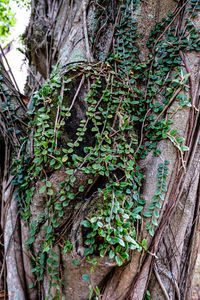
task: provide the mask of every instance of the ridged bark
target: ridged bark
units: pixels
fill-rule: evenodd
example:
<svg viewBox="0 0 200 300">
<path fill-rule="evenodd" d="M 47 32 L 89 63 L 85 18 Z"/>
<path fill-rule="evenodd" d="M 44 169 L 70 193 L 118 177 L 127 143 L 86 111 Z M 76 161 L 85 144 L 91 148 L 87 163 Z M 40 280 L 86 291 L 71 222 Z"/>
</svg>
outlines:
<svg viewBox="0 0 200 300">
<path fill-rule="evenodd" d="M 99 285 L 103 300 L 127 299 L 140 300 L 144 299 L 147 289 L 151 294 L 151 299 L 182 299 L 187 300 L 191 299 L 192 280 L 199 242 L 198 239 L 200 203 L 200 164 L 200 147 L 198 143 L 200 134 L 199 101 L 199 57 L 197 52 L 187 52 L 182 55 L 186 73 L 191 73 L 190 90 L 197 112 L 190 108 L 184 108 L 176 114 L 173 125 L 187 141 L 191 150 L 184 155 L 185 169 L 172 142 L 162 141 L 158 144 L 163 158 L 170 161 L 168 190 L 159 220 L 159 225 L 154 237 L 152 239 L 145 229 L 145 223 L 142 228 L 139 236 L 148 238 L 149 252 L 133 252 L 131 261 L 121 267 L 113 266 L 107 258 L 100 259 L 93 275 L 93 286 Z M 98 62 L 104 59 L 110 50 L 113 40 L 114 21 L 119 17 L 119 1 L 62 0 L 64 1 L 33 0 L 31 18 L 25 37 L 30 65 L 32 72 L 29 76 L 29 83 L 37 89 L 51 73 L 53 65 L 57 64 L 61 65 L 61 74 L 70 63 L 85 63 Z M 27 286 L 34 280 L 34 275 L 30 273 L 29 254 L 24 245 L 28 235 L 27 230 L 17 212 L 16 204 L 13 200 L 13 189 L 10 185 L 11 176 L 5 176 L 5 170 L 1 182 L 1 195 L 2 207 L 8 207 L 8 211 L 2 222 L 2 228 L 4 232 L 4 252 L 7 271 L 6 275 L 9 300 L 24 299 L 44 299 L 48 294 L 48 275 L 46 274 L 43 282 L 38 284 L 36 289 L 31 289 Z M 138 25 L 140 55 L 140 60 L 145 61 L 149 55 L 146 43 L 151 30 L 157 23 L 170 12 L 176 10 L 176 27 L 181 28 L 188 1 L 179 1 L 153 0 L 148 2 L 140 1 L 137 9 L 133 14 L 137 19 Z M 77 300 L 88 299 L 89 294 L 88 283 L 81 280 L 81 275 L 89 271 L 91 264 L 84 261 L 78 268 L 72 264 L 73 257 L 80 257 L 80 244 L 72 255 L 68 254 L 63 255 L 57 245 L 55 249 L 59 256 L 62 267 L 62 276 L 68 285 L 62 290 L 67 299 Z M 160 162 L 160 158 L 155 157 L 150 153 L 145 160 L 139 163 L 145 174 L 142 196 L 148 205 L 154 195 L 156 187 L 156 178 L 157 166 Z M 71 235 L 74 240 L 79 236 L 78 227 L 81 215 L 85 215 L 89 209 L 87 205 L 83 205 L 79 217 L 68 211 L 66 218 L 74 217 Z M 37 192 L 33 198 L 32 221 L 44 209 L 42 199 Z M 56 185 L 65 175 L 60 171 L 56 171 L 51 177 L 51 181 Z M 4 121 L 1 117 L 1 133 L 6 141 L 6 152 L 10 149 L 8 140 L 3 127 Z M 34 252 L 38 252 L 42 236 L 38 236 L 34 246 Z M 83 101 L 86 88 L 84 84 L 78 105 Z M 94 193 L 90 204 L 94 205 L 97 197 Z M 95 44 L 91 47 L 90 38 L 95 39 Z M 9 158 L 5 163 L 6 167 L 12 162 Z M 200 16 L 196 16 L 196 23 L 200 23 Z M 80 104 L 79 109 L 80 116 L 82 112 Z M 38 181 L 37 191 L 41 185 Z M 56 291 L 52 290 L 52 294 L 56 295 Z M 35 79 L 40 78 L 39 84 Z"/>
</svg>

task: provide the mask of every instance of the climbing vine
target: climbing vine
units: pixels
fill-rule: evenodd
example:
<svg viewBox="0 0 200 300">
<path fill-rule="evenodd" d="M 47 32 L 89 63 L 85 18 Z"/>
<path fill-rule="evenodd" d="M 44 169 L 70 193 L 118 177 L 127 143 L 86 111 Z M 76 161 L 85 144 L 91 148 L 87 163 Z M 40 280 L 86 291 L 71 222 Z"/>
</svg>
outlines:
<svg viewBox="0 0 200 300">
<path fill-rule="evenodd" d="M 99 256 L 107 256 L 119 266 L 128 261 L 133 250 L 148 250 L 147 240 L 139 238 L 138 230 L 144 217 L 147 230 L 152 237 L 158 224 L 159 213 L 167 191 L 167 178 L 169 161 L 165 160 L 157 147 L 159 141 L 166 139 L 171 141 L 177 150 L 184 168 L 184 152 L 190 150 L 176 129 L 172 129 L 173 118 L 180 108 L 193 106 L 189 93 L 188 82 L 190 76 L 182 65 L 182 51 L 200 51 L 199 31 L 191 20 L 200 8 L 200 1 L 192 0 L 186 12 L 190 15 L 184 22 L 184 29 L 177 31 L 174 14 L 170 14 L 152 29 L 148 42 L 149 56 L 146 62 L 142 61 L 138 44 L 139 33 L 137 29 L 137 21 L 134 17 L 139 1 L 122 1 L 119 9 L 120 17 L 115 27 L 112 50 L 104 61 L 91 64 L 80 63 L 68 65 L 66 69 L 59 67 L 55 68 L 50 77 L 39 91 L 35 93 L 31 101 L 31 108 L 28 113 L 29 119 L 27 134 L 28 138 L 22 136 L 20 150 L 13 159 L 13 183 L 16 187 L 16 199 L 21 215 L 29 229 L 29 237 L 25 244 L 31 252 L 39 231 L 43 230 L 43 243 L 36 257 L 32 256 L 32 270 L 36 275 L 36 280 L 33 285 L 42 280 L 46 271 L 50 279 L 50 288 L 56 286 L 59 296 L 62 292 L 61 272 L 58 255 L 54 249 L 58 242 L 64 254 L 73 251 L 73 243 L 65 232 L 61 241 L 59 235 L 59 225 L 69 208 L 86 205 L 96 198 L 98 210 L 90 209 L 88 215 L 83 217 L 81 223 L 84 240 L 84 255 L 88 260 Z M 138 162 L 145 159 L 152 150 L 155 156 L 160 156 L 161 162 L 158 166 L 157 185 L 153 199 L 147 208 L 141 194 L 144 178 Z M 33 220 L 31 205 L 36 192 L 38 191 L 44 202 L 44 211 Z M 54 171 L 62 171 L 64 175 L 57 188 L 51 180 Z M 74 122 L 78 105 L 82 105 L 84 114 L 80 120 Z M 11 109 L 5 101 L 3 105 L 5 115 Z M 175 103 L 175 109 L 170 113 L 166 114 L 168 108 Z M 84 100 L 80 104 L 79 93 L 82 93 Z M 88 274 L 83 274 L 83 280 L 89 280 Z M 79 264 L 79 260 L 74 260 L 75 265 Z M 38 190 L 35 184 L 40 181 Z M 94 292 L 91 288 L 91 298 Z M 96 287 L 96 294 L 100 293 Z"/>
</svg>

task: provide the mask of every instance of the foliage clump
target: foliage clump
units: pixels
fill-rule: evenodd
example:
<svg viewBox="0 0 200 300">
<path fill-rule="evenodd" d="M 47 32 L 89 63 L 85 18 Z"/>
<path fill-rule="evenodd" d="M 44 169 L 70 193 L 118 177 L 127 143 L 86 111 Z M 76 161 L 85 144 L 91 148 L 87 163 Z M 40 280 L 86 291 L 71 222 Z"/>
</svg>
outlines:
<svg viewBox="0 0 200 300">
<path fill-rule="evenodd" d="M 1 40 L 6 38 L 8 35 L 10 31 L 10 28 L 14 25 L 16 21 L 14 15 L 11 8 L 9 4 L 10 4 L 10 0 L 1 0 L 0 3 L 0 38 Z"/>
</svg>

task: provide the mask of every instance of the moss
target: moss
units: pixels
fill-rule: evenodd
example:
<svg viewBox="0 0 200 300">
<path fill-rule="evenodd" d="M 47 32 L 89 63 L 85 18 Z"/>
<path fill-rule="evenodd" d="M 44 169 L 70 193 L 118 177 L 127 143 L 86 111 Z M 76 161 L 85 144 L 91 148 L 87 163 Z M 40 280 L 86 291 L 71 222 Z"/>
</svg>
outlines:
<svg viewBox="0 0 200 300">
<path fill-rule="evenodd" d="M 90 205 L 88 214 L 88 218 L 91 218 L 95 216 L 100 216 L 101 214 L 101 210 L 105 210 L 106 208 L 107 203 L 111 202 L 109 198 L 106 202 L 103 198 L 103 197 L 102 193 L 98 193 L 94 198 Z"/>
<path fill-rule="evenodd" d="M 98 29 L 98 18 L 97 18 L 98 16 L 96 11 L 92 10 L 90 10 L 88 14 L 88 34 L 91 36 L 93 36 Z"/>
<path fill-rule="evenodd" d="M 83 50 L 79 48 L 75 48 L 72 52 L 69 58 L 69 63 L 70 63 L 74 62 L 73 63 L 77 61 L 77 62 L 80 61 L 87 61 L 85 55 L 84 51 Z"/>
</svg>

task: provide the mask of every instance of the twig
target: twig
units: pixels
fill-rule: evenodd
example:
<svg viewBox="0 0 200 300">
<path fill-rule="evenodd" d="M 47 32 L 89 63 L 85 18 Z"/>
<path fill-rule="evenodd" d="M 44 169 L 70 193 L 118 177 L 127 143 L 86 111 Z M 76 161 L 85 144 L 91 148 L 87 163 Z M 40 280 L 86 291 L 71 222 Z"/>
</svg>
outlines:
<svg viewBox="0 0 200 300">
<path fill-rule="evenodd" d="M 61 98 L 60 102 L 59 100 L 59 105 L 58 105 L 56 117 L 54 129 L 55 133 L 55 151 L 57 147 L 57 138 L 58 134 L 57 125 L 59 122 L 58 118 L 59 118 L 60 107 L 61 107 L 63 99 L 64 91 L 64 82 L 63 80 L 60 94 Z"/>
<path fill-rule="evenodd" d="M 174 93 L 173 95 L 169 102 L 158 116 L 155 121 L 155 125 L 156 124 L 158 120 L 161 116 L 169 107 L 172 103 L 178 94 L 182 89 L 184 87 L 179 87 L 181 88 L 178 88 L 176 92 L 175 91 L 175 95 Z"/>
<path fill-rule="evenodd" d="M 114 207 L 114 204 L 115 194 L 113 190 L 112 194 L 113 198 L 112 196 L 112 204 L 110 216 L 109 220 L 109 224 L 111 222 L 112 218 L 113 211 Z"/>
<path fill-rule="evenodd" d="M 109 52 L 113 41 L 114 32 L 116 27 L 116 26 L 119 21 L 121 10 L 121 5 L 118 10 L 118 11 L 115 23 L 113 27 L 112 34 L 110 38 L 110 42 L 108 48 L 107 47 L 107 52 L 105 53 L 106 57 Z"/>
<path fill-rule="evenodd" d="M 69 109 L 70 112 L 75 102 L 76 98 L 77 98 L 81 88 L 84 83 L 85 77 L 84 73 L 83 75 L 78 88 L 73 99 Z"/>
<path fill-rule="evenodd" d="M 181 300 L 180 291 L 176 280 L 171 277 L 166 273 L 161 271 L 162 273 L 163 274 L 172 282 L 175 288 L 178 299 L 179 300 Z"/>
<path fill-rule="evenodd" d="M 5 59 L 8 66 L 9 70 L 10 71 L 8 73 L 6 70 L 2 60 L 1 59 L 0 64 L 3 70 L 3 73 L 5 72 L 5 74 L 2 74 L 2 71 L 1 74 L 3 75 L 3 79 L 4 83 L 7 81 L 9 85 L 10 90 L 15 94 L 12 95 L 16 96 L 16 98 L 19 103 L 21 107 L 25 111 L 27 111 L 27 108 L 25 104 L 22 100 L 21 98 L 21 94 L 18 87 L 17 88 L 17 89 L 15 88 L 16 82 L 13 74 L 11 70 L 7 60 L 5 56 Z M 12 78 L 10 77 L 9 73 L 12 74 Z M 1 47 L 0 49 L 1 51 Z M 6 73 L 6 77 L 5 75 Z M 14 81 L 14 85 L 13 83 Z"/>
<path fill-rule="evenodd" d="M 194 92 L 193 83 L 191 75 L 189 77 L 190 86 L 190 90 L 191 102 L 193 108 L 195 104 L 194 101 Z M 191 72 L 189 68 L 188 61 L 187 63 L 186 57 L 182 51 L 180 50 L 179 52 L 183 62 L 184 62 L 185 67 L 187 74 L 191 74 Z"/>
<path fill-rule="evenodd" d="M 147 117 L 147 116 L 151 110 L 152 109 L 148 109 L 148 110 L 145 115 L 142 125 L 141 130 L 141 135 L 139 144 L 135 153 L 137 153 L 138 152 L 143 140 L 143 136 L 144 126 L 145 121 Z"/>
<path fill-rule="evenodd" d="M 2 46 L 0 44 L 0 48 L 3 58 L 4 58 L 7 65 L 12 78 L 15 85 L 19 93 L 20 93 L 20 91 L 14 76 L 11 69 L 7 59 L 4 53 Z"/>
</svg>

